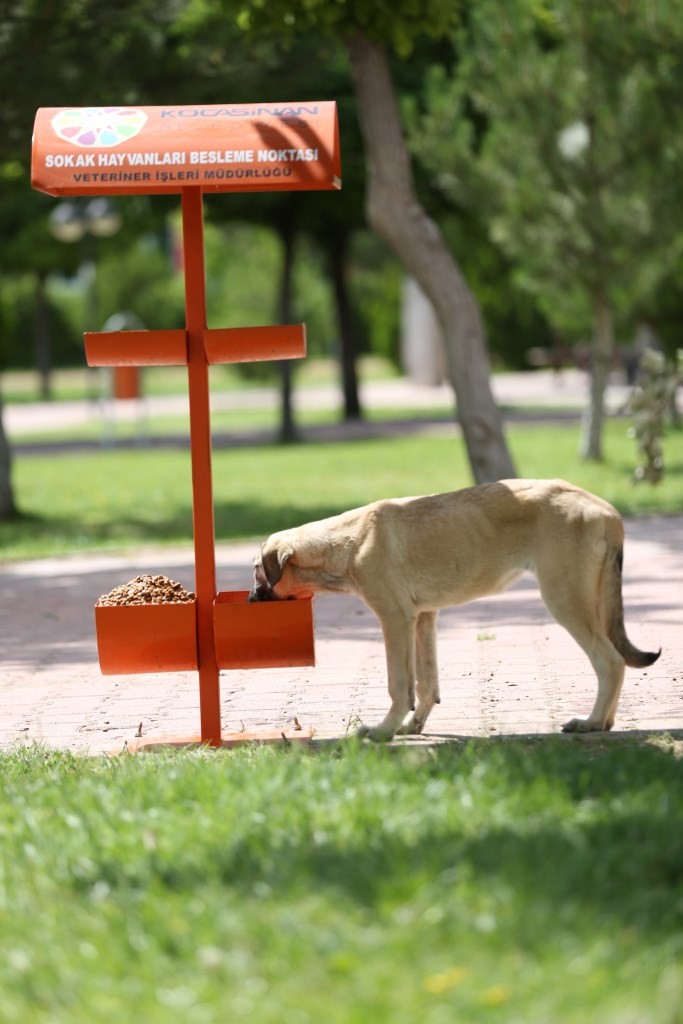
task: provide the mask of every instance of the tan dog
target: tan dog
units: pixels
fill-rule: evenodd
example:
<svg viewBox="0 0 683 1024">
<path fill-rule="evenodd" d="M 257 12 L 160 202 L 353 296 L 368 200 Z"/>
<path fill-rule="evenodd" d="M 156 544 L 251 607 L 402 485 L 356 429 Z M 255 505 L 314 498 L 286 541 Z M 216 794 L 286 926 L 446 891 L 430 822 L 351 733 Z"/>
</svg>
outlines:
<svg viewBox="0 0 683 1024">
<path fill-rule="evenodd" d="M 629 642 L 624 627 L 621 582 L 624 531 L 620 514 L 606 501 L 561 480 L 522 480 L 512 479 L 440 495 L 384 500 L 322 520 L 271 535 L 255 560 L 255 584 L 249 600 L 283 599 L 333 591 L 355 593 L 376 613 L 384 633 L 391 707 L 383 722 L 375 728 L 361 727 L 360 734 L 386 741 L 396 733 L 420 733 L 434 704 L 439 702 L 435 625 L 437 610 L 501 591 L 527 570 L 535 572 L 546 607 L 588 655 L 598 679 L 598 695 L 590 717 L 566 722 L 564 731 L 610 730 L 613 725 L 626 665 L 640 669 L 653 663 L 660 654 L 641 652 Z"/>
</svg>

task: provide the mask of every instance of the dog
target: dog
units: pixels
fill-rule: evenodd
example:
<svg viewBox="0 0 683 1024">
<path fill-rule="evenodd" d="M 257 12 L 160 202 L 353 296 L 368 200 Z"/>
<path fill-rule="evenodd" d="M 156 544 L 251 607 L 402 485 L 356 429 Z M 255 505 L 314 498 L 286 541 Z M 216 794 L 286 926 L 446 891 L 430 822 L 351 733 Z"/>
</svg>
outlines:
<svg viewBox="0 0 683 1024">
<path fill-rule="evenodd" d="M 303 597 L 327 591 L 357 594 L 379 618 L 385 642 L 390 708 L 381 725 L 359 728 L 359 735 L 382 742 L 397 734 L 420 734 L 434 705 L 440 702 L 436 649 L 436 617 L 439 609 L 503 591 L 527 569 L 535 574 L 547 609 L 585 651 L 598 678 L 598 695 L 588 719 L 573 719 L 562 726 L 565 733 L 612 729 L 626 667 L 643 668 L 654 663 L 661 654 L 639 651 L 626 637 L 622 600 L 623 522 L 615 508 L 602 499 L 565 481 L 509 479 L 442 494 L 384 500 L 269 536 L 254 562 L 254 582 L 249 601 L 277 600 Z"/>
</svg>

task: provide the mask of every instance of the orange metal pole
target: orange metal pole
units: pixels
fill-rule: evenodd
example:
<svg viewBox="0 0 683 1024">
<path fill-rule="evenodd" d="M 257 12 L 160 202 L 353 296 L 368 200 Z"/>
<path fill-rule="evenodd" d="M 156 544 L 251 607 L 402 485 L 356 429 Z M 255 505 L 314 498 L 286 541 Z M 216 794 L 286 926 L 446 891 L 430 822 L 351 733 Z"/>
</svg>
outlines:
<svg viewBox="0 0 683 1024">
<path fill-rule="evenodd" d="M 196 186 L 182 189 L 182 209 L 189 394 L 190 435 L 193 496 L 193 519 L 195 562 L 195 588 L 197 596 L 197 627 L 201 733 L 202 740 L 213 746 L 221 746 L 220 689 L 215 649 L 213 607 L 216 591 L 215 540 L 212 482 L 209 389 L 209 371 L 204 348 L 204 333 L 207 327 L 206 318 L 202 190 Z"/>
</svg>

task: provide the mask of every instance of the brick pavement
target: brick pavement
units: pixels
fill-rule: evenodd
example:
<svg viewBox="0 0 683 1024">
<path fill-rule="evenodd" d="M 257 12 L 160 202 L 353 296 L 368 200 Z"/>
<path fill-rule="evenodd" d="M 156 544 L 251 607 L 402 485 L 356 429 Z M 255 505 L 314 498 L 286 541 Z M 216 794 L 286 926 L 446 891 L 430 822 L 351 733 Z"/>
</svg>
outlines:
<svg viewBox="0 0 683 1024">
<path fill-rule="evenodd" d="M 141 724 L 143 739 L 159 734 L 183 735 L 199 731 L 198 678 L 195 672 L 102 677 L 97 660 L 93 607 L 100 594 L 144 571 L 161 572 L 193 587 L 193 554 L 190 549 L 148 549 L 124 556 L 92 556 L 22 562 L 2 566 L 0 582 L 0 747 L 35 742 L 79 752 L 110 752 L 133 740 Z M 587 659 L 567 634 L 548 617 L 532 578 L 524 577 L 507 593 L 441 612 L 439 638 L 442 702 L 430 716 L 427 738 L 556 733 L 564 720 L 590 712 L 595 695 L 595 680 Z M 318 737 L 344 737 L 359 719 L 373 723 L 383 717 L 387 707 L 383 643 L 375 617 L 355 598 L 330 594 L 315 600 L 317 666 L 312 668 L 223 672 L 221 678 L 223 727 L 225 731 L 291 729 L 295 718 Z M 645 649 L 664 648 L 660 661 L 642 673 L 628 668 L 615 730 L 683 731 L 683 517 L 628 519 L 624 580 L 627 629 L 634 644 Z M 217 546 L 219 590 L 249 588 L 254 543 Z"/>
</svg>

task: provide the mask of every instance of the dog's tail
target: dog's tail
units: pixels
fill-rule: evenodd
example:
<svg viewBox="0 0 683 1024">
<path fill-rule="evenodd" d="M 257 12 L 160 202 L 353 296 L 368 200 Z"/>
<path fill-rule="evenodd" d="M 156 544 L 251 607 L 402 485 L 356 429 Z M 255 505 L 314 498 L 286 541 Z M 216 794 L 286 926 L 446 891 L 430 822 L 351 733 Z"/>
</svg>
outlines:
<svg viewBox="0 0 683 1024">
<path fill-rule="evenodd" d="M 623 547 L 621 543 L 617 548 L 609 552 L 605 578 L 607 618 L 606 625 L 609 638 L 628 666 L 635 668 L 644 668 L 656 662 L 661 653 L 661 649 L 657 652 L 644 652 L 635 647 L 629 640 L 625 631 L 622 590 Z"/>
</svg>

